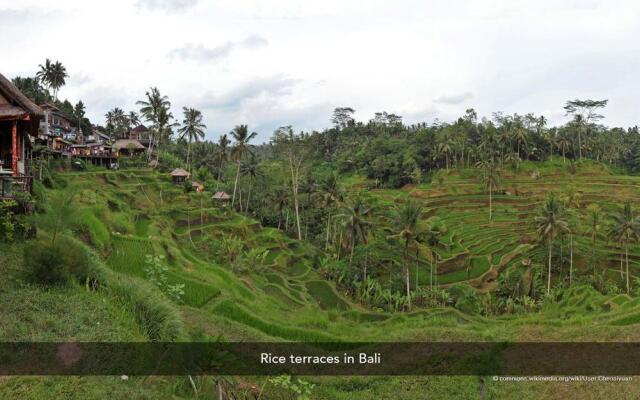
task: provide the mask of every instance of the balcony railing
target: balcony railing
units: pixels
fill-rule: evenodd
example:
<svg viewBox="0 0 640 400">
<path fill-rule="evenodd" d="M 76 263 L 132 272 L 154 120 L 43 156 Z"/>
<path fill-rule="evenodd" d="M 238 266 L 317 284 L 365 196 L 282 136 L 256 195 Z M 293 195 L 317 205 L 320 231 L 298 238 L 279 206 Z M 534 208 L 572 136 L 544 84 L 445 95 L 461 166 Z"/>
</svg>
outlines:
<svg viewBox="0 0 640 400">
<path fill-rule="evenodd" d="M 15 198 L 18 192 L 24 192 L 31 193 L 32 188 L 32 184 L 33 178 L 30 176 L 8 176 L 0 175 L 0 198 L 6 199 L 7 198 Z"/>
</svg>

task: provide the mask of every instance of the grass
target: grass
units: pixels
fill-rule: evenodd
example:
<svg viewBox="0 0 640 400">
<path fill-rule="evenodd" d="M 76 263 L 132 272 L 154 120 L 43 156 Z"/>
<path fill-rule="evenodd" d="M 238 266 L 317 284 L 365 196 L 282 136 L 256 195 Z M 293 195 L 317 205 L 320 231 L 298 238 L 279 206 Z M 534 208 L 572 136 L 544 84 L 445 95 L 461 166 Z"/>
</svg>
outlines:
<svg viewBox="0 0 640 400">
<path fill-rule="evenodd" d="M 207 205 L 204 226 L 199 226 L 199 198 L 190 199 L 154 171 L 68 173 L 63 179 L 82 187 L 88 200 L 79 204 L 81 238 L 100 253 L 108 267 L 106 280 L 96 293 L 80 285 L 49 289 L 22 283 L 19 247 L 0 247 L 0 303 L 0 336 L 6 340 L 188 340 L 221 336 L 228 340 L 303 341 L 394 340 L 398 341 L 471 340 L 633 340 L 639 341 L 640 299 L 623 296 L 604 296 L 578 287 L 568 292 L 558 304 L 546 305 L 541 313 L 487 318 L 467 315 L 451 309 L 421 309 L 405 314 L 388 314 L 360 309 L 337 292 L 332 283 L 322 280 L 311 264 L 315 250 L 292 240 L 273 228 L 260 228 L 253 219 L 231 213 L 225 214 Z M 516 185 L 528 195 L 495 195 L 495 220 L 489 224 L 485 193 L 480 193 L 476 175 L 467 171 L 446 173 L 443 187 L 429 184 L 398 190 L 371 190 L 371 195 L 386 209 L 410 197 L 422 202 L 431 214 L 444 220 L 449 230 L 441 254 L 451 258 L 467 253 L 472 264 L 468 274 L 463 262 L 437 278 L 440 284 L 453 284 L 482 276 L 492 265 L 512 268 L 528 257 L 536 261 L 545 254 L 539 246 L 521 243 L 522 236 L 533 234 L 527 222 L 536 206 L 549 191 L 560 191 L 568 181 L 575 181 L 590 201 L 597 201 L 609 210 L 624 198 L 637 199 L 639 178 L 615 176 L 593 164 L 585 164 L 585 175 L 569 176 L 561 161 L 548 164 L 523 164 L 518 174 L 508 170 L 501 185 L 506 189 Z M 113 378 L 0 378 L 0 398 L 44 398 L 187 398 L 178 378 L 120 381 Z M 317 384 L 313 398 L 328 399 L 400 398 L 473 398 L 478 396 L 477 377 L 374 377 L 321 378 L 307 378 Z M 263 270 L 234 271 L 205 247 L 193 247 L 189 238 L 185 210 L 190 208 L 193 242 L 211 242 L 234 233 L 252 246 L 272 249 Z M 146 254 L 165 255 L 171 283 L 185 283 L 184 304 L 172 303 L 148 282 L 144 270 Z M 488 381 L 487 398 L 540 398 L 551 395 L 570 397 L 560 386 L 506 385 Z M 574 245 L 583 253 L 590 249 L 580 218 L 576 218 L 578 227 Z M 363 177 L 354 175 L 345 180 L 349 190 L 359 191 L 370 183 Z M 419 285 L 428 285 L 429 269 L 427 260 L 420 260 Z M 617 259 L 616 250 L 603 241 L 598 243 L 598 253 Z M 597 395 L 599 388 L 592 392 L 578 385 L 564 385 L 587 397 Z M 544 179 L 532 181 L 527 172 L 538 168 Z M 621 385 L 611 394 L 637 393 Z M 632 268 L 640 268 L 640 259 L 632 258 Z M 383 255 L 389 258 L 401 256 L 393 253 Z M 630 254 L 640 253 L 636 246 Z"/>
</svg>

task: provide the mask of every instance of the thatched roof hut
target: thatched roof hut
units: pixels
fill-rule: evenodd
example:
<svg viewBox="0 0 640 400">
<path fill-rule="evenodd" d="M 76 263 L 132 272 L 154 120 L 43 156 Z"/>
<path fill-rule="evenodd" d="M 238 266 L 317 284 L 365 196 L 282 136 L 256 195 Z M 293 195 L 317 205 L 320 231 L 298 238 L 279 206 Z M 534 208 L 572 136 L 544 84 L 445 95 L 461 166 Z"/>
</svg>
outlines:
<svg viewBox="0 0 640 400">
<path fill-rule="evenodd" d="M 189 177 L 190 175 L 191 174 L 187 171 L 181 168 L 176 168 L 169 174 L 173 177 Z"/>
<path fill-rule="evenodd" d="M 170 174 L 174 183 L 179 184 L 184 183 L 186 179 L 190 177 L 191 174 L 187 171 L 181 168 L 175 168 Z"/>
<path fill-rule="evenodd" d="M 231 199 L 231 196 L 225 192 L 221 191 L 217 191 L 212 197 L 212 199 L 217 200 L 225 201 Z"/>
<path fill-rule="evenodd" d="M 196 181 L 192 181 L 192 187 L 195 191 L 199 193 L 204 192 L 204 185 Z"/>
<path fill-rule="evenodd" d="M 140 142 L 136 140 L 126 139 L 120 139 L 122 140 L 118 140 L 113 144 L 113 148 L 117 150 L 130 150 L 128 149 L 135 150 L 144 150 L 145 148 Z"/>
</svg>

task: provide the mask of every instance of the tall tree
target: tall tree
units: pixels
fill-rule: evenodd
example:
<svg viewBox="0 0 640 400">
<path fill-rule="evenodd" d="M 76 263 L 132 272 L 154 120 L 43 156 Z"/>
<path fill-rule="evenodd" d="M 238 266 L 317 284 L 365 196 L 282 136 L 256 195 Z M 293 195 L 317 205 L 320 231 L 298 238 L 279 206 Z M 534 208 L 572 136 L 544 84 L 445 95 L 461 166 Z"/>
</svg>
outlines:
<svg viewBox="0 0 640 400">
<path fill-rule="evenodd" d="M 563 234 L 569 231 L 569 227 L 567 222 L 565 210 L 561 201 L 554 195 L 550 195 L 539 209 L 534 220 L 536 228 L 536 232 L 540 240 L 546 242 L 548 249 L 548 272 L 547 295 L 550 295 L 551 279 L 551 259 L 553 243 L 558 235 Z"/>
<path fill-rule="evenodd" d="M 599 113 L 599 110 L 607 106 L 608 100 L 584 100 L 574 99 L 576 100 L 567 101 L 564 107 L 566 114 L 572 116 L 574 124 L 575 124 L 578 137 L 578 148 L 580 161 L 583 157 L 582 152 L 582 132 L 584 129 L 586 134 L 588 134 L 591 125 L 605 117 Z"/>
<path fill-rule="evenodd" d="M 369 231 L 372 227 L 372 223 L 368 219 L 371 210 L 360 196 L 357 196 L 353 202 L 343 204 L 343 210 L 340 216 L 343 220 L 343 224 L 345 231 L 345 238 L 350 249 L 350 262 L 352 262 L 354 250 L 358 243 L 367 244 Z"/>
<path fill-rule="evenodd" d="M 594 279 L 596 274 L 596 242 L 599 234 L 601 230 L 601 212 L 600 207 L 596 204 L 592 204 L 587 207 L 588 211 L 587 221 L 588 225 L 588 233 L 590 237 L 591 245 L 591 259 Z"/>
<path fill-rule="evenodd" d="M 298 239 L 302 241 L 302 233 L 300 220 L 299 203 L 298 195 L 300 187 L 302 167 L 304 161 L 307 156 L 308 149 L 305 143 L 303 134 L 298 135 L 294 134 L 293 129 L 289 126 L 284 126 L 279 128 L 275 131 L 271 140 L 271 144 L 275 147 L 276 152 L 282 154 L 287 163 L 290 174 L 290 183 L 292 191 L 294 209 L 296 220 Z"/>
<path fill-rule="evenodd" d="M 222 174 L 223 168 L 224 163 L 228 161 L 229 157 L 228 148 L 230 142 L 227 135 L 223 134 L 219 139 L 218 143 L 218 147 L 215 158 L 218 163 L 218 172 L 216 182 L 216 186 L 215 191 L 218 192 L 220 182 L 222 178 Z"/>
<path fill-rule="evenodd" d="M 146 100 L 137 101 L 136 104 L 141 105 L 140 114 L 145 118 L 147 122 L 151 124 L 151 134 L 148 155 L 150 161 L 155 147 L 160 147 L 162 138 L 167 135 L 167 130 L 170 130 L 172 126 L 171 121 L 173 117 L 170 112 L 171 104 L 167 96 L 162 95 L 157 87 L 151 87 L 145 94 Z"/>
<path fill-rule="evenodd" d="M 187 140 L 187 166 L 190 173 L 192 173 L 190 156 L 191 154 L 191 145 L 194 140 L 196 142 L 204 138 L 206 126 L 202 121 L 203 117 L 201 111 L 191 108 L 183 107 L 184 118 L 182 122 L 182 127 L 178 130 L 181 139 Z"/>
<path fill-rule="evenodd" d="M 249 142 L 257 136 L 256 132 L 248 133 L 248 125 L 238 125 L 229 133 L 235 141 L 235 143 L 231 151 L 231 156 L 237 163 L 237 171 L 234 185 L 234 189 L 232 199 L 232 208 L 235 203 L 238 181 L 240 175 L 240 171 L 242 158 L 248 154 L 253 154 L 250 147 Z"/>
<path fill-rule="evenodd" d="M 406 286 L 406 295 L 408 300 L 409 308 L 411 308 L 410 278 L 408 261 L 410 248 L 413 246 L 418 247 L 417 241 L 421 234 L 419 224 L 422 212 L 422 206 L 412 200 L 405 203 L 400 206 L 396 207 L 394 222 L 396 233 L 389 237 L 399 239 L 403 244 L 403 253 L 404 267 Z"/>
<path fill-rule="evenodd" d="M 355 111 L 352 107 L 339 107 L 334 109 L 331 121 L 337 128 L 342 129 L 354 123 L 353 115 Z"/>
<path fill-rule="evenodd" d="M 77 123 L 78 132 L 76 133 L 79 135 L 81 130 L 81 126 L 82 120 L 85 116 L 86 112 L 86 109 L 84 103 L 80 100 L 74 107 L 74 118 L 76 119 Z M 82 133 L 86 135 L 85 131 Z"/>
<path fill-rule="evenodd" d="M 500 170 L 497 166 L 493 160 L 482 160 L 477 164 L 483 171 L 482 181 L 485 188 L 489 194 L 489 221 L 492 222 L 492 201 L 493 193 L 498 187 L 500 183 Z"/>
<path fill-rule="evenodd" d="M 630 202 L 626 202 L 622 211 L 611 215 L 612 223 L 609 232 L 609 237 L 614 240 L 622 244 L 625 250 L 626 272 L 626 288 L 627 294 L 630 294 L 629 261 L 628 254 L 628 248 L 631 243 L 637 243 L 640 238 L 640 223 L 637 221 Z"/>
</svg>

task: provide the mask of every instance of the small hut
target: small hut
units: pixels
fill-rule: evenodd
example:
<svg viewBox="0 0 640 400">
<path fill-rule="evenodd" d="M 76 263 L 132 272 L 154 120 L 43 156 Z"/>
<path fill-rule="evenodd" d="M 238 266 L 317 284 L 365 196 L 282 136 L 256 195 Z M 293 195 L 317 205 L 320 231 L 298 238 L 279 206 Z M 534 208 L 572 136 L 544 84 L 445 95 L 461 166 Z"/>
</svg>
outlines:
<svg viewBox="0 0 640 400">
<path fill-rule="evenodd" d="M 185 170 L 181 168 L 175 168 L 171 173 L 172 180 L 174 184 L 184 184 L 185 181 L 190 177 L 190 173 Z"/>
<path fill-rule="evenodd" d="M 147 150 L 140 142 L 136 140 L 126 139 L 122 139 L 116 141 L 113 145 L 113 149 L 117 150 L 117 155 L 120 156 L 126 155 L 130 156 L 139 154 L 143 153 Z"/>
<path fill-rule="evenodd" d="M 221 191 L 217 191 L 212 197 L 212 199 L 220 201 L 227 201 L 231 199 L 231 196 L 225 192 Z"/>
<path fill-rule="evenodd" d="M 200 193 L 204 192 L 204 185 L 196 181 L 192 181 L 192 187 L 196 192 Z"/>
</svg>

